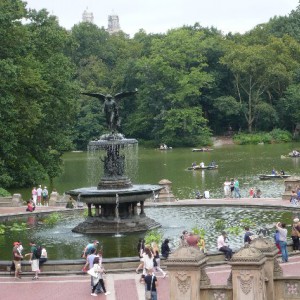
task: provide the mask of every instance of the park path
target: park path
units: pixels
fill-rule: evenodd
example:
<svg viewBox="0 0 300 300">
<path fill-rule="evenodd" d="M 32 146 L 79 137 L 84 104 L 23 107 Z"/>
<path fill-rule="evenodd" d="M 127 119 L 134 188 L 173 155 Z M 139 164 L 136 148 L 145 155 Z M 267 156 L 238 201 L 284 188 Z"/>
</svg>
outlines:
<svg viewBox="0 0 300 300">
<path fill-rule="evenodd" d="M 34 299 L 43 300 L 84 300 L 88 299 L 111 300 L 144 300 L 144 286 L 139 281 L 140 276 L 135 273 L 123 273 L 119 274 L 106 274 L 106 289 L 112 293 L 107 296 L 100 294 L 97 298 L 90 295 L 90 278 L 88 275 L 70 276 L 52 276 L 42 277 L 37 281 L 32 281 L 30 277 L 26 277 L 16 280 L 12 277 L 0 277 L 0 299 L 13 300 L 20 298 L 23 300 L 30 300 Z M 210 279 L 212 284 L 217 285 L 226 285 L 231 268 L 229 264 L 212 267 L 206 267 L 207 274 Z M 281 264 L 284 276 L 300 276 L 300 256 L 292 256 L 287 264 Z M 169 277 L 162 278 L 162 274 L 157 273 L 159 285 L 158 292 L 160 300 L 170 300 L 169 293 Z"/>
</svg>

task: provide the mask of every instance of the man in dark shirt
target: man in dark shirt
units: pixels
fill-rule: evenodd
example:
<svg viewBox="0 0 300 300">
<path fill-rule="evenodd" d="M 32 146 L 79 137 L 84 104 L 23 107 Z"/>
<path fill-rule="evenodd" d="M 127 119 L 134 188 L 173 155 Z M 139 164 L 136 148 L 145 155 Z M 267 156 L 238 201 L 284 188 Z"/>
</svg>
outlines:
<svg viewBox="0 0 300 300">
<path fill-rule="evenodd" d="M 151 291 L 151 300 L 157 300 L 157 292 L 158 282 L 156 277 L 153 272 L 153 269 L 149 269 L 147 273 L 147 274 L 144 279 L 145 283 L 145 291 L 147 294 L 147 291 Z M 148 299 L 147 296 L 146 299 Z"/>
<path fill-rule="evenodd" d="M 245 231 L 246 231 L 244 235 L 244 243 L 247 244 L 247 243 L 250 244 L 252 239 L 251 236 L 253 236 L 253 235 L 252 231 L 251 233 L 249 227 L 245 227 Z"/>
</svg>

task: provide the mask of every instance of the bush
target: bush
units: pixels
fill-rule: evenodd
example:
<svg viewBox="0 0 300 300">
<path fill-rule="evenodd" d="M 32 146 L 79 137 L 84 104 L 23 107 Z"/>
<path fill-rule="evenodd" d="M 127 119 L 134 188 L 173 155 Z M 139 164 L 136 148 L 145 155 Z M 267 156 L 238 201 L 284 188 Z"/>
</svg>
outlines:
<svg viewBox="0 0 300 300">
<path fill-rule="evenodd" d="M 8 197 L 12 195 L 6 190 L 2 188 L 0 188 L 0 197 Z"/>
<path fill-rule="evenodd" d="M 290 142 L 292 139 L 292 134 L 287 131 L 282 130 L 278 129 L 274 129 L 269 133 L 262 132 L 258 133 L 250 133 L 252 134 L 241 133 L 234 135 L 233 139 L 236 144 L 244 145 L 249 144 L 254 144 L 263 143 L 268 144 L 275 143 Z"/>
<path fill-rule="evenodd" d="M 156 229 L 150 231 L 148 231 L 144 239 L 145 239 L 145 245 L 152 245 L 150 244 L 154 242 L 158 245 L 161 244 L 161 243 L 163 236 L 162 232 Z"/>
</svg>

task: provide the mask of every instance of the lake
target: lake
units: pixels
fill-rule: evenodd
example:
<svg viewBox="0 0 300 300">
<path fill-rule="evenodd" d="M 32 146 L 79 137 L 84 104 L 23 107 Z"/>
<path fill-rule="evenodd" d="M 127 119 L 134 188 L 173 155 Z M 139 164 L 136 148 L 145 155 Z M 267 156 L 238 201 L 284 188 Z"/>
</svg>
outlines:
<svg viewBox="0 0 300 300">
<path fill-rule="evenodd" d="M 243 146 L 235 145 L 216 147 L 210 152 L 192 152 L 192 148 L 178 148 L 168 151 L 163 151 L 139 147 L 136 166 L 130 176 L 133 183 L 143 183 L 156 184 L 162 179 L 169 179 L 172 183 L 172 190 L 174 195 L 178 199 L 194 198 L 196 189 L 200 191 L 209 190 L 212 198 L 223 198 L 223 184 L 226 178 L 237 177 L 240 183 L 242 197 L 248 196 L 250 187 L 259 188 L 262 192 L 262 197 L 281 197 L 284 190 L 284 185 L 283 180 L 265 181 L 260 181 L 257 174 L 270 174 L 273 168 L 279 171 L 282 169 L 288 174 L 295 175 L 299 175 L 299 166 L 300 158 L 291 158 L 281 159 L 281 155 L 289 153 L 292 149 L 296 149 L 300 148 L 300 143 L 289 143 L 285 144 L 259 145 L 249 145 Z M 65 154 L 63 158 L 64 163 L 62 175 L 54 181 L 54 186 L 61 195 L 68 190 L 89 186 L 96 186 L 101 176 L 99 172 L 90 169 L 97 165 L 101 165 L 96 161 L 90 159 L 87 152 L 71 152 Z M 203 161 L 206 165 L 213 160 L 220 166 L 217 170 L 194 171 L 186 171 L 195 160 L 198 164 Z M 24 199 L 30 198 L 31 188 L 27 189 L 15 189 L 11 192 L 17 192 L 22 194 Z M 49 182 L 37 182 L 40 184 L 49 186 Z"/>
</svg>

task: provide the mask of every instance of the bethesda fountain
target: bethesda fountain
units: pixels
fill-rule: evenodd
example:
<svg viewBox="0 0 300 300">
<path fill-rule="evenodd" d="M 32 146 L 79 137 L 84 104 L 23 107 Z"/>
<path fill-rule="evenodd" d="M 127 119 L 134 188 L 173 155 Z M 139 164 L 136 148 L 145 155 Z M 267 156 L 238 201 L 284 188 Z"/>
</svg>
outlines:
<svg viewBox="0 0 300 300">
<path fill-rule="evenodd" d="M 109 133 L 103 135 L 97 140 L 89 142 L 88 150 L 99 154 L 99 161 L 101 160 L 103 164 L 103 175 L 96 187 L 87 187 L 71 190 L 66 193 L 81 202 L 87 203 L 88 211 L 88 215 L 85 221 L 73 228 L 72 232 L 91 234 L 118 234 L 125 233 L 140 232 L 159 227 L 161 225 L 154 220 L 146 216 L 144 208 L 144 204 L 145 200 L 155 196 L 155 193 L 162 189 L 161 185 L 141 184 L 132 184 L 130 178 L 125 175 L 125 151 L 138 145 L 137 139 L 128 139 L 118 132 L 120 128 L 120 121 L 118 105 L 118 101 L 122 98 L 127 96 L 134 95 L 136 91 L 119 93 L 113 96 L 96 93 L 82 93 L 82 94 L 95 97 L 104 102 L 104 112 Z M 104 153 L 104 157 L 101 157 L 101 153 Z M 93 213 L 92 207 L 95 208 Z"/>
</svg>

